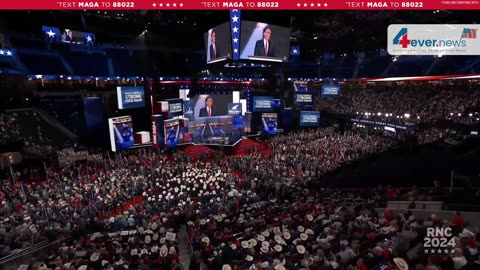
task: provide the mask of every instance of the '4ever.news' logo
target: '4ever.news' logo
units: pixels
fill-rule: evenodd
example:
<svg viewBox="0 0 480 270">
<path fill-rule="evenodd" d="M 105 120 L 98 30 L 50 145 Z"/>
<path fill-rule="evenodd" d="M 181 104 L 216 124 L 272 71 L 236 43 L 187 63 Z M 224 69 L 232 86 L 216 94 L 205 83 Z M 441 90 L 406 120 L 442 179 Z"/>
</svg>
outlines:
<svg viewBox="0 0 480 270">
<path fill-rule="evenodd" d="M 428 227 L 426 235 L 424 239 L 423 245 L 425 254 L 449 254 L 454 253 L 456 244 L 453 235 L 451 227 L 440 227 L 442 228 L 434 227 Z"/>
<path fill-rule="evenodd" d="M 401 45 L 403 49 L 404 48 L 407 48 L 410 43 L 410 41 L 408 38 L 408 32 L 407 28 L 402 28 L 398 33 L 393 40 L 393 44 L 396 45 Z"/>
<path fill-rule="evenodd" d="M 403 48 L 414 47 L 426 48 L 445 47 L 466 47 L 467 43 L 465 39 L 476 39 L 478 29 L 468 28 L 464 28 L 461 34 L 458 39 L 409 39 L 408 32 L 408 28 L 401 28 L 393 40 L 393 45 L 399 45 Z"/>
<path fill-rule="evenodd" d="M 472 24 L 393 24 L 388 26 L 388 40 L 387 49 L 389 54 L 394 56 L 409 55 L 432 55 L 436 56 L 451 55 L 480 55 L 480 38 L 477 38 L 478 30 L 478 25 Z"/>
</svg>

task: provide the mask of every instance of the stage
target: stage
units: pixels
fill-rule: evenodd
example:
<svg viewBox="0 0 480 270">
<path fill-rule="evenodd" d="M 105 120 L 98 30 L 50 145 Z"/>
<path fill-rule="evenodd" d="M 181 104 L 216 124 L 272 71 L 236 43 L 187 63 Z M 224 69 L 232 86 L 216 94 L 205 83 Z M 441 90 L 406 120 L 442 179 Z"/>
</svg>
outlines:
<svg viewBox="0 0 480 270">
<path fill-rule="evenodd" d="M 260 134 L 255 134 L 253 135 L 243 136 L 233 144 L 207 144 L 185 143 L 179 144 L 174 148 L 184 152 L 189 155 L 193 159 L 199 159 L 199 153 L 211 153 L 214 151 L 219 151 L 228 156 L 240 156 L 245 154 L 250 153 L 255 149 L 258 151 L 264 151 L 267 149 L 266 144 L 262 142 L 262 138 Z"/>
</svg>

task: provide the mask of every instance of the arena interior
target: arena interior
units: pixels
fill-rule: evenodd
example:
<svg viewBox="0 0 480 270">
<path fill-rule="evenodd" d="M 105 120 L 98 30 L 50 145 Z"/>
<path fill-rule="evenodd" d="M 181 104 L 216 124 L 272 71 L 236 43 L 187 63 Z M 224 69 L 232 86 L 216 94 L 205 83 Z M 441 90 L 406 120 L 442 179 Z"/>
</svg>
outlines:
<svg viewBox="0 0 480 270">
<path fill-rule="evenodd" d="M 479 24 L 478 11 L 272 11 L 226 11 L 1 11 L 0 21 L 0 270 L 124 270 L 128 269 L 197 270 L 345 270 L 471 270 L 480 269 L 479 247 L 480 235 L 480 56 L 436 55 L 419 56 L 389 55 L 387 29 L 390 24 Z M 476 33 L 461 38 L 477 39 Z"/>
</svg>

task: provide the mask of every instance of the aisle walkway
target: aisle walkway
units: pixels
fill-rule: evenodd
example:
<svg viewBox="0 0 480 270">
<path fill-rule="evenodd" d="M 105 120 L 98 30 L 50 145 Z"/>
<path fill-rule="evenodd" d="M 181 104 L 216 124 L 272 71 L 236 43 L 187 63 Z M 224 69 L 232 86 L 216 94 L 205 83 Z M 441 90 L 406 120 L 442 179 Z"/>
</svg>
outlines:
<svg viewBox="0 0 480 270">
<path fill-rule="evenodd" d="M 181 225 L 178 232 L 177 236 L 178 242 L 180 262 L 182 265 L 184 270 L 188 270 L 190 266 L 190 261 L 192 253 L 191 252 L 190 245 L 188 241 L 188 238 L 185 225 Z"/>
</svg>

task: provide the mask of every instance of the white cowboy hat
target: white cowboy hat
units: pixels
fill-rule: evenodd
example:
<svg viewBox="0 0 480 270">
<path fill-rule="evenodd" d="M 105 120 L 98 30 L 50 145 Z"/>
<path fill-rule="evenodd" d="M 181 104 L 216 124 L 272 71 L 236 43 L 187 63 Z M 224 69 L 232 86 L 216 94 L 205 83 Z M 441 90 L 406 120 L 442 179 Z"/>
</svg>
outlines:
<svg viewBox="0 0 480 270">
<path fill-rule="evenodd" d="M 409 268 L 409 267 L 407 263 L 403 258 L 397 258 L 399 257 L 393 259 L 393 260 L 396 266 L 401 270 L 408 270 Z"/>
<path fill-rule="evenodd" d="M 284 242 L 281 236 L 280 235 L 276 235 L 274 238 L 275 241 L 280 244 Z"/>
<path fill-rule="evenodd" d="M 160 254 L 162 257 L 166 257 L 168 253 L 168 249 L 166 245 L 162 245 L 162 247 L 160 249 Z"/>
<path fill-rule="evenodd" d="M 150 244 L 152 239 L 151 238 L 149 235 L 147 235 L 144 240 L 145 244 Z"/>
<path fill-rule="evenodd" d="M 232 267 L 228 264 L 226 264 L 222 266 L 222 270 L 232 270 Z"/>
<path fill-rule="evenodd" d="M 277 244 L 277 245 L 274 246 L 274 250 L 278 252 L 281 252 L 282 250 L 282 246 Z"/>
<path fill-rule="evenodd" d="M 90 256 L 90 260 L 91 262 L 95 262 L 98 261 L 99 257 L 100 257 L 100 253 L 96 252 L 94 253 Z"/>
<path fill-rule="evenodd" d="M 302 245 L 298 245 L 299 246 L 296 246 L 297 251 L 299 252 L 297 253 L 304 254 L 305 252 L 305 247 Z"/>
<path fill-rule="evenodd" d="M 301 233 L 300 235 L 300 239 L 304 241 L 306 241 L 308 239 L 308 235 L 305 233 Z"/>
</svg>

